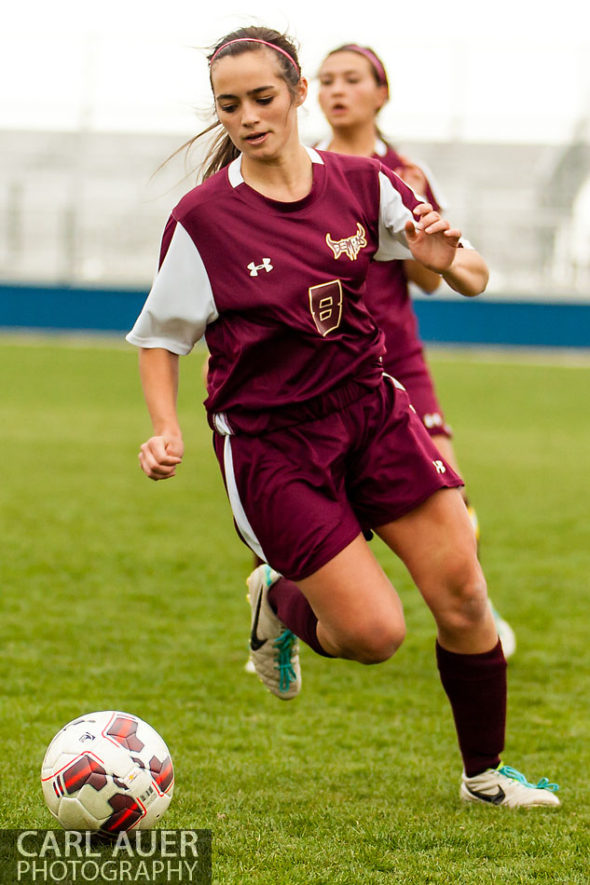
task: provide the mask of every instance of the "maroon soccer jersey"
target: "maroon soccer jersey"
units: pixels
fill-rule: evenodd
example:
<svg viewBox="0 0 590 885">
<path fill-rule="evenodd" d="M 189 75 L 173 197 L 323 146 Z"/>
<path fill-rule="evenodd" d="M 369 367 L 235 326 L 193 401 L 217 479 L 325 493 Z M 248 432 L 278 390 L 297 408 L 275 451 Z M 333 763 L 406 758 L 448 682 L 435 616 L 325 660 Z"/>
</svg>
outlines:
<svg viewBox="0 0 590 885">
<path fill-rule="evenodd" d="M 416 361 L 423 360 L 423 351 L 419 336 L 417 321 L 412 305 L 406 273 L 402 261 L 376 262 L 371 263 L 368 274 L 365 301 L 378 327 L 384 332 L 386 352 L 384 356 L 384 368 L 404 383 L 411 380 L 417 369 Z M 404 167 L 404 162 L 400 155 L 388 144 L 379 139 L 373 156 L 389 169 L 394 170 Z M 433 187 L 427 178 L 426 193 L 422 196 L 439 211 L 441 207 L 441 198 L 434 193 Z M 320 147 L 328 146 L 326 141 L 320 143 Z"/>
<path fill-rule="evenodd" d="M 427 365 L 419 335 L 417 319 L 412 305 L 404 263 L 400 261 L 373 262 L 369 269 L 364 300 L 377 325 L 384 334 L 385 348 L 383 363 L 385 371 L 402 382 L 409 392 L 415 409 L 430 434 L 451 436 L 451 431 L 445 421 L 442 409 L 438 401 L 432 378 Z M 404 166 L 403 158 L 389 145 L 379 138 L 373 156 L 389 169 L 396 170 Z M 444 202 L 427 177 L 425 197 L 438 211 Z M 327 150 L 330 142 L 325 139 L 316 146 L 318 150 Z"/>
<path fill-rule="evenodd" d="M 405 166 L 404 160 L 391 145 L 379 140 L 376 146 L 373 156 L 388 168 L 395 171 Z M 426 174 L 426 169 L 421 169 L 425 175 L 426 183 L 425 191 L 422 195 L 436 210 L 441 210 L 443 205 L 443 201 L 439 194 L 435 192 L 434 186 Z"/>
<path fill-rule="evenodd" d="M 247 430 L 250 420 L 257 426 L 260 412 L 311 401 L 355 378 L 378 384 L 384 340 L 364 302 L 365 281 L 371 260 L 411 258 L 403 229 L 419 199 L 401 180 L 374 160 L 311 151 L 313 174 L 312 191 L 300 201 L 285 203 L 266 198 L 243 182 L 240 158 L 188 193 L 173 211 L 163 238 L 159 270 L 147 301 L 127 340 L 141 347 L 163 347 L 177 354 L 187 353 L 204 333 L 211 355 L 206 406 L 214 426 Z"/>
<path fill-rule="evenodd" d="M 420 341 L 417 321 L 413 308 L 408 286 L 408 282 L 402 260 L 394 262 L 374 262 L 370 269 L 367 282 L 367 304 L 378 326 L 384 332 L 386 351 L 384 361 L 385 369 L 404 383 L 411 378 L 416 368 L 416 361 L 422 361 L 423 348 Z M 386 166 L 392 170 L 403 166 L 403 160 L 392 147 L 381 142 L 375 155 Z M 441 208 L 435 196 L 429 181 L 424 196 L 437 210 Z"/>
<path fill-rule="evenodd" d="M 452 436 L 451 430 L 446 422 L 425 357 L 403 261 L 375 262 L 370 267 L 367 282 L 366 304 L 384 334 L 386 351 L 384 358 L 385 370 L 400 381 L 407 389 L 414 406 L 430 435 Z M 404 166 L 403 160 L 391 146 L 379 141 L 375 155 L 386 166 L 394 170 Z M 442 208 L 442 198 L 434 193 L 432 184 L 427 177 L 425 197 L 438 211 Z"/>
</svg>

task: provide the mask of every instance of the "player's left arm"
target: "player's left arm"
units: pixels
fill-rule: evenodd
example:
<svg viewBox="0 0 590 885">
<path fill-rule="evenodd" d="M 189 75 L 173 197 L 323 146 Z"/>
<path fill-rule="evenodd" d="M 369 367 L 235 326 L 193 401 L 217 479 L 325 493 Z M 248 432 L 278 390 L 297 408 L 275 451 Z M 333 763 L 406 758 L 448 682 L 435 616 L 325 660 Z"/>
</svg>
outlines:
<svg viewBox="0 0 590 885">
<path fill-rule="evenodd" d="M 472 296 L 478 294 L 484 290 L 488 280 L 488 271 L 484 261 L 473 249 L 458 248 L 462 233 L 428 203 L 420 201 L 415 194 L 396 174 L 382 166 L 379 170 L 379 186 L 380 190 L 379 207 L 378 247 L 373 257 L 377 261 L 412 258 L 429 271 L 442 275 L 451 288 L 462 294 Z M 470 251 L 470 257 L 466 259 L 461 253 Z"/>
<path fill-rule="evenodd" d="M 417 286 L 424 292 L 428 294 L 434 293 L 439 287 L 441 283 L 441 275 L 427 269 L 424 265 L 412 260 L 404 260 L 404 270 L 407 280 L 413 283 Z"/>
<path fill-rule="evenodd" d="M 429 270 L 441 274 L 449 286 L 461 294 L 468 296 L 474 296 L 483 292 L 487 284 L 489 276 L 488 268 L 483 259 L 475 250 L 459 248 L 461 233 L 458 229 L 452 228 L 450 222 L 444 218 L 428 204 L 424 202 L 413 209 L 414 216 L 418 217 L 418 222 L 406 221 L 405 231 L 409 247 L 415 260 L 419 262 Z"/>
<path fill-rule="evenodd" d="M 486 288 L 489 278 L 489 271 L 486 263 L 480 254 L 472 248 L 456 248 L 455 257 L 451 266 L 442 276 L 451 288 L 463 295 L 471 297 L 481 294 Z"/>
</svg>

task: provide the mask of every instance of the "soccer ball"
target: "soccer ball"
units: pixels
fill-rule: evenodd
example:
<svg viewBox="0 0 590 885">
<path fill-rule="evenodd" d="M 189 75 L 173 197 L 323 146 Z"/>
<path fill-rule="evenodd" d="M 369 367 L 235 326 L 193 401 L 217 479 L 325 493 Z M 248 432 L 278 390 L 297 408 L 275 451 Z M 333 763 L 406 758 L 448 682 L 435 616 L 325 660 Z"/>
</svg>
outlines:
<svg viewBox="0 0 590 885">
<path fill-rule="evenodd" d="M 70 722 L 59 731 L 48 746 L 42 765 L 41 778 L 44 797 L 50 811 L 66 830 L 96 830 L 104 836 L 135 828 L 149 828 L 165 814 L 173 794 L 174 778 L 172 761 L 165 742 L 153 728 L 137 716 L 115 711 L 102 711 L 85 715 Z"/>
</svg>

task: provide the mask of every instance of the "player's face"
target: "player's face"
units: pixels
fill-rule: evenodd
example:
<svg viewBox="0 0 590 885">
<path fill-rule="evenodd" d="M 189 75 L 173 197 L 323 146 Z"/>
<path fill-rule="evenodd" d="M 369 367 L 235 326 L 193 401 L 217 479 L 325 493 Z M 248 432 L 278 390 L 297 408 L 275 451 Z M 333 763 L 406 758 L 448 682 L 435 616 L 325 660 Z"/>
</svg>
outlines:
<svg viewBox="0 0 590 885">
<path fill-rule="evenodd" d="M 377 84 L 370 62 L 358 53 L 346 51 L 342 51 L 329 56 L 323 63 L 319 75 L 319 104 L 328 121 L 333 128 L 349 128 L 373 122 L 377 113 L 387 99 L 387 88 Z"/>
<path fill-rule="evenodd" d="M 218 117 L 237 149 L 249 158 L 268 162 L 279 158 L 287 147 L 299 143 L 297 124 L 297 107 L 303 103 L 307 89 L 305 81 L 301 80 L 294 98 L 281 74 L 279 63 L 272 50 L 264 49 L 220 59 L 214 63 L 212 70 L 212 83 Z"/>
</svg>

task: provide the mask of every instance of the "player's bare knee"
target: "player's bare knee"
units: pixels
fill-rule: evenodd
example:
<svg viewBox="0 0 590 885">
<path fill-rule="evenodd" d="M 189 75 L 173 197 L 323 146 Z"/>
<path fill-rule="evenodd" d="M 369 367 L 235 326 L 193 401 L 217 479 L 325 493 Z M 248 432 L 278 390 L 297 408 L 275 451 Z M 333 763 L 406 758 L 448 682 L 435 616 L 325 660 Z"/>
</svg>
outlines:
<svg viewBox="0 0 590 885">
<path fill-rule="evenodd" d="M 460 632 L 472 629 L 480 623 L 487 615 L 488 605 L 487 590 L 485 580 L 481 577 L 476 576 L 472 579 L 464 582 L 453 588 L 450 594 L 449 602 L 441 616 L 447 628 Z"/>
<path fill-rule="evenodd" d="M 355 648 L 355 659 L 359 662 L 365 664 L 372 664 L 384 662 L 392 657 L 404 641 L 405 635 L 405 623 L 396 623 L 372 625 L 361 634 L 356 637 Z"/>
</svg>

